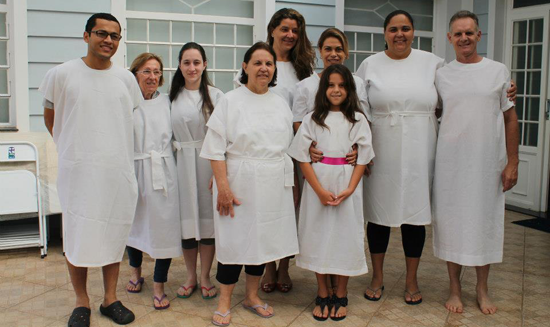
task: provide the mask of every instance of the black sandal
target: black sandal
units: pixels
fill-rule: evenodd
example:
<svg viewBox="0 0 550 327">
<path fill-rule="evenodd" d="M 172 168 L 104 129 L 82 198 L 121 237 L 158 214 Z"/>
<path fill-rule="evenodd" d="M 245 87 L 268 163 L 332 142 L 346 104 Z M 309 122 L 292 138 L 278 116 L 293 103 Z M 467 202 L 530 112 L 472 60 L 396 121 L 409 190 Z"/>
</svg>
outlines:
<svg viewBox="0 0 550 327">
<path fill-rule="evenodd" d="M 120 325 L 125 325 L 130 323 L 134 321 L 135 317 L 134 313 L 124 306 L 120 301 L 117 301 L 106 307 L 100 306 L 100 312 L 101 314 L 110 318 L 116 323 Z"/>
<path fill-rule="evenodd" d="M 68 327 L 89 327 L 90 325 L 90 320 L 91 312 L 90 308 L 84 307 L 78 307 L 73 310 L 68 322 Z"/>
<path fill-rule="evenodd" d="M 329 297 L 322 298 L 319 296 L 317 296 L 315 300 L 315 304 L 316 306 L 320 306 L 322 315 L 324 314 L 324 310 L 328 305 L 329 309 L 329 314 L 326 316 L 328 317 L 320 317 L 313 315 L 313 318 L 318 321 L 326 321 L 330 315 L 330 308 L 331 298 Z"/>
<path fill-rule="evenodd" d="M 348 304 L 348 300 L 347 296 L 340 298 L 335 295 L 334 294 L 331 301 L 334 307 L 335 311 L 335 315 L 337 314 L 340 307 L 347 307 Z M 339 321 L 343 320 L 348 316 L 346 315 L 347 316 L 337 317 L 332 317 L 330 318 L 334 321 Z"/>
</svg>

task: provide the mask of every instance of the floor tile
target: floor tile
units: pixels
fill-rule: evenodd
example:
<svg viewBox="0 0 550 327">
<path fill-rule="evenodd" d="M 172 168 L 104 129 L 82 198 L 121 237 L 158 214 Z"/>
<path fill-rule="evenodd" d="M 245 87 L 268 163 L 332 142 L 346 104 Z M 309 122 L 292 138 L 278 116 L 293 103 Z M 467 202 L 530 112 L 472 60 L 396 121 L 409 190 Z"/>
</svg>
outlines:
<svg viewBox="0 0 550 327">
<path fill-rule="evenodd" d="M 53 289 L 52 287 L 26 282 L 20 279 L 15 279 L 5 278 L 0 281 L 0 307 L 7 308 L 11 307 L 16 306 L 20 303 L 45 293 Z"/>
</svg>

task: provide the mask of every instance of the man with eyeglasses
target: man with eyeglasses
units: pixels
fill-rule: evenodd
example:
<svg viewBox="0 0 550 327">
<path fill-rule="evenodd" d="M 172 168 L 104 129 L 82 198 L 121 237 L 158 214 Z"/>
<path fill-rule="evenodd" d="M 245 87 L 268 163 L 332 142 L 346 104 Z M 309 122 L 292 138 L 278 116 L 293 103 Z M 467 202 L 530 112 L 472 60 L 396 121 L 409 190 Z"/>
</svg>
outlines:
<svg viewBox="0 0 550 327">
<path fill-rule="evenodd" d="M 58 191 L 63 213 L 64 235 L 64 247 L 68 268 L 76 295 L 76 306 L 68 322 L 69 327 L 90 326 L 90 300 L 86 291 L 87 267 L 102 267 L 104 284 L 104 298 L 99 311 L 118 324 L 128 324 L 135 319 L 134 314 L 117 300 L 116 288 L 120 264 L 134 217 L 137 199 L 137 184 L 134 173 L 133 152 L 133 111 L 143 99 L 135 78 L 129 71 L 113 65 L 110 59 L 116 52 L 121 36 L 121 27 L 116 18 L 110 14 L 98 13 L 88 19 L 83 37 L 89 48 L 85 57 L 69 61 L 48 71 L 39 89 L 44 94 L 44 115 L 45 123 L 57 146 L 58 154 Z"/>
</svg>

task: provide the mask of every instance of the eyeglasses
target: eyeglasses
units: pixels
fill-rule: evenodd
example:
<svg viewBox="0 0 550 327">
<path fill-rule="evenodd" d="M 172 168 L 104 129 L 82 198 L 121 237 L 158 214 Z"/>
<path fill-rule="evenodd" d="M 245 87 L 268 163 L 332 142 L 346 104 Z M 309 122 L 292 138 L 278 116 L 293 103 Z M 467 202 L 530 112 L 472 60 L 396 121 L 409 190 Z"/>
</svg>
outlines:
<svg viewBox="0 0 550 327">
<path fill-rule="evenodd" d="M 146 76 L 149 76 L 154 75 L 155 77 L 159 77 L 163 75 L 162 71 L 154 70 L 156 71 L 144 70 L 143 71 L 139 71 L 135 72 L 138 73 L 142 74 Z"/>
<path fill-rule="evenodd" d="M 120 41 L 122 37 L 120 34 L 116 33 L 108 33 L 107 31 L 103 30 L 95 30 L 97 31 L 93 31 L 89 32 L 92 33 L 96 34 L 96 36 L 102 39 L 106 39 L 109 35 L 112 41 Z"/>
</svg>

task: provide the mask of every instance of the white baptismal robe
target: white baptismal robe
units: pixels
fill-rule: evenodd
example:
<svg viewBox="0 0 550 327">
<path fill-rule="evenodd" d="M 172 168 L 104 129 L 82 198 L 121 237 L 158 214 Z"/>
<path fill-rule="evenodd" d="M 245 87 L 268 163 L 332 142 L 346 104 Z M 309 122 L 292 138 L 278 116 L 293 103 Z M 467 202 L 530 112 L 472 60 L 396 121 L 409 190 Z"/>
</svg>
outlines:
<svg viewBox="0 0 550 327">
<path fill-rule="evenodd" d="M 135 171 L 138 183 L 138 199 L 135 217 L 129 237 L 127 245 L 145 252 L 155 259 L 174 258 L 182 255 L 180 217 L 176 164 L 172 148 L 172 131 L 170 117 L 170 101 L 166 94 L 161 94 L 154 99 L 144 101 L 134 112 L 134 156 Z"/>
<path fill-rule="evenodd" d="M 48 71 L 39 89 L 46 100 L 53 103 L 55 112 L 53 138 L 58 150 L 58 189 L 63 215 L 65 255 L 71 264 L 82 267 L 92 267 L 103 266 L 121 261 L 134 217 L 137 198 L 137 184 L 134 172 L 133 109 L 139 106 L 143 98 L 135 78 L 129 71 L 113 65 L 109 69 L 99 70 L 91 69 L 79 58 L 55 67 Z"/>
<path fill-rule="evenodd" d="M 197 239 L 195 240 L 214 238 L 214 229 L 212 199 L 212 194 L 208 187 L 212 176 L 212 171 L 210 161 L 199 157 L 202 145 L 207 129 L 202 109 L 202 100 L 199 90 L 188 90 L 184 88 L 172 103 L 171 118 L 174 135 L 174 147 L 177 152 L 177 160 L 178 180 L 181 209 L 181 227 L 183 239 Z M 214 87 L 208 87 L 209 93 L 214 106 L 223 95 L 222 91 Z"/>
<path fill-rule="evenodd" d="M 480 266 L 503 261 L 504 213 L 505 196 L 501 179 L 501 174 L 507 163 L 506 140 L 503 112 L 513 107 L 513 103 L 508 100 L 507 93 L 510 83 L 509 71 L 503 64 L 484 58 L 480 63 L 464 64 L 454 61 L 437 71 L 436 85 L 442 101 L 443 111 L 437 148 L 433 193 L 433 237 L 434 255 L 443 260 L 469 266 Z"/>
<path fill-rule="evenodd" d="M 294 100 L 292 106 L 293 118 L 293 122 L 301 122 L 305 115 L 313 111 L 315 104 L 315 98 L 319 87 L 320 77 L 316 72 L 314 74 L 295 85 L 296 89 L 294 95 Z M 356 87 L 357 94 L 360 102 L 361 107 L 369 120 L 371 119 L 367 95 L 363 80 L 357 76 L 353 76 Z"/>
<path fill-rule="evenodd" d="M 432 218 L 430 198 L 437 136 L 437 121 L 435 115 L 438 97 L 434 82 L 436 70 L 444 65 L 444 60 L 430 53 L 413 49 L 407 58 L 400 60 L 391 59 L 383 51 L 365 59 L 357 71 L 357 75 L 364 79 L 372 116 L 371 128 L 376 159 L 371 169 L 372 173 L 364 185 L 364 214 L 368 221 L 382 226 L 398 227 L 403 224 L 418 225 L 426 225 L 431 223 Z"/>
<path fill-rule="evenodd" d="M 270 91 L 264 94 L 254 94 L 245 85 L 228 93 L 220 100 L 207 124 L 208 130 L 202 149 L 201 157 L 211 160 L 225 160 L 229 186 L 235 197 L 242 204 L 234 207 L 235 217 L 220 216 L 218 211 L 214 211 L 216 254 L 218 261 L 225 264 L 242 264 L 257 265 L 283 258 L 298 253 L 298 245 L 292 188 L 293 184 L 293 173 L 292 160 L 286 153 L 293 137 L 292 126 L 292 115 L 285 100 Z M 213 207 L 217 202 L 217 189 L 214 183 Z"/>
<path fill-rule="evenodd" d="M 298 230 L 300 251 L 296 258 L 297 266 L 323 274 L 334 274 L 348 276 L 354 276 L 367 273 L 367 268 L 364 247 L 364 228 L 362 182 L 359 183 L 353 194 L 337 206 L 323 206 L 314 190 L 308 183 L 304 181 L 300 210 L 300 217 Z M 311 119 L 312 113 L 306 115 L 288 151 L 289 155 L 301 162 L 310 162 L 309 148 L 313 140 L 318 143 L 317 148 L 322 151 L 326 157 L 339 158 L 344 158 L 346 154 L 352 151 L 352 145 L 357 144 L 358 148 L 357 165 L 367 165 L 375 155 L 372 149 L 370 129 L 366 117 L 362 114 L 356 112 L 355 117 L 358 121 L 353 126 L 344 116 L 341 112 L 330 112 L 324 122 L 330 129 L 320 127 Z M 353 166 L 347 164 L 343 165 L 332 165 L 321 163 L 313 163 L 312 167 L 318 180 L 323 188 L 337 195 L 348 187 L 354 170 Z"/>
<path fill-rule="evenodd" d="M 291 62 L 276 61 L 277 73 L 277 81 L 275 87 L 270 87 L 270 91 L 280 96 L 287 101 L 289 107 L 292 108 L 294 93 L 296 85 L 299 81 L 297 76 L 294 67 Z M 242 68 L 235 77 L 233 81 L 236 86 L 241 86 L 240 79 L 242 75 Z"/>
</svg>

